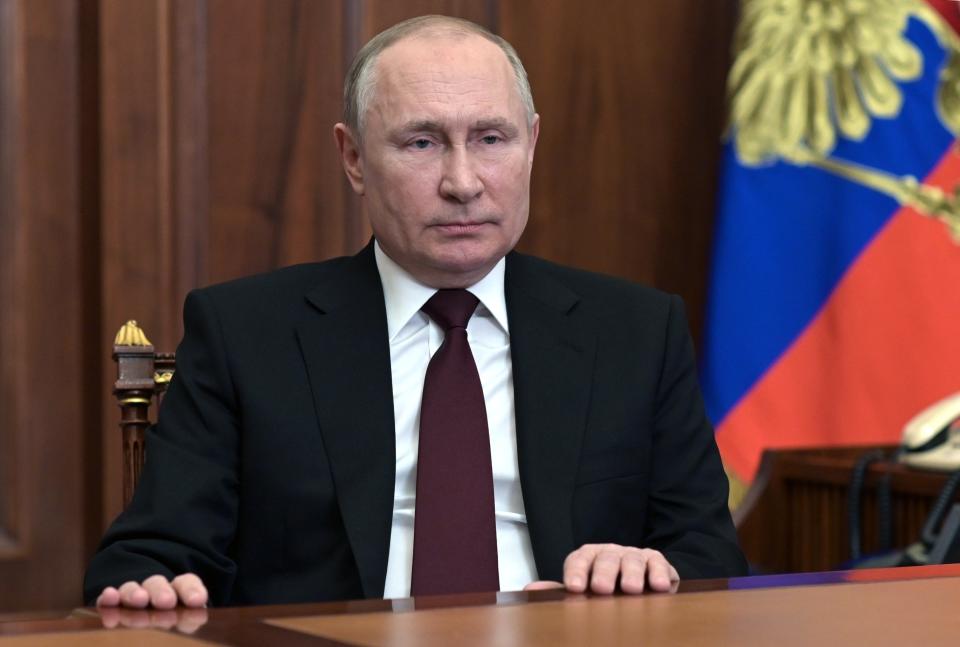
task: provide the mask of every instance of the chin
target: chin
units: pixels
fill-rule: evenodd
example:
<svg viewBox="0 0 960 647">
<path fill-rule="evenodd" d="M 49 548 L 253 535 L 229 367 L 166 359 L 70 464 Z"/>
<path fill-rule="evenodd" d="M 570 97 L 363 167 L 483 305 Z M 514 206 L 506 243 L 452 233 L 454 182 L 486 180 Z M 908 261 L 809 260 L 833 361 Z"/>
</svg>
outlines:
<svg viewBox="0 0 960 647">
<path fill-rule="evenodd" d="M 434 258 L 430 264 L 435 274 L 440 277 L 445 285 L 437 287 L 465 287 L 478 281 L 493 268 L 503 255 L 498 254 L 480 256 L 458 257 L 448 257 Z"/>
<path fill-rule="evenodd" d="M 486 267 L 492 267 L 510 250 L 504 250 L 501 246 L 489 244 L 472 244 L 457 246 L 452 249 L 445 249 L 436 256 L 438 265 L 464 271 L 474 271 Z"/>
</svg>

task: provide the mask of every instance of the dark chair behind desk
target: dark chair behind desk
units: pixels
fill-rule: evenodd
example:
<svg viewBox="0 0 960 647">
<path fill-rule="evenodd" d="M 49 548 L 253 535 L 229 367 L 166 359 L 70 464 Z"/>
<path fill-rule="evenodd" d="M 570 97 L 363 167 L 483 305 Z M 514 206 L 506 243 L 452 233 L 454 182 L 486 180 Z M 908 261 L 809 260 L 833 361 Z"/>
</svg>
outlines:
<svg viewBox="0 0 960 647">
<path fill-rule="evenodd" d="M 114 386 L 114 394 L 117 398 L 121 413 L 120 425 L 122 434 L 123 466 L 123 506 L 129 503 L 139 478 L 145 458 L 144 439 L 146 430 L 151 423 L 149 407 L 155 402 L 158 408 L 173 375 L 175 357 L 173 353 L 157 353 L 143 331 L 135 321 L 128 321 L 118 332 L 114 342 L 113 357 L 117 364 L 118 376 Z"/>
<path fill-rule="evenodd" d="M 857 460 L 871 449 L 883 449 L 888 456 L 896 448 L 886 447 L 846 447 L 810 449 L 775 449 L 766 451 L 758 474 L 749 492 L 734 514 L 741 545 L 750 563 L 761 572 L 776 573 L 834 570 L 851 559 L 847 510 L 849 485 Z M 949 474 L 920 470 L 901 464 L 875 462 L 865 472 L 861 513 L 863 554 L 869 554 L 879 548 L 877 491 L 882 479 L 889 478 L 893 547 L 905 547 L 918 539 L 925 521 Z"/>
</svg>

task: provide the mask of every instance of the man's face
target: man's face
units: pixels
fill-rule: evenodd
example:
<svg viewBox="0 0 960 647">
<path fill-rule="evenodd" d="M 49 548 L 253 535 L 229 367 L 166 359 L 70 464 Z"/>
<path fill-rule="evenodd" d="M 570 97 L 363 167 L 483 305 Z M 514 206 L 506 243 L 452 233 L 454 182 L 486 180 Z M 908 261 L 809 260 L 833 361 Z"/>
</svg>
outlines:
<svg viewBox="0 0 960 647">
<path fill-rule="evenodd" d="M 373 98 L 366 114 L 362 145 L 350 160 L 351 135 L 339 123 L 337 136 L 347 173 L 355 190 L 365 196 L 373 233 L 386 253 L 420 281 L 434 287 L 466 287 L 483 277 L 518 241 L 528 218 L 530 175 L 539 125 L 538 117 L 529 128 L 512 69 L 502 51 L 494 44 L 476 35 L 411 37 L 384 49 L 377 62 Z"/>
</svg>

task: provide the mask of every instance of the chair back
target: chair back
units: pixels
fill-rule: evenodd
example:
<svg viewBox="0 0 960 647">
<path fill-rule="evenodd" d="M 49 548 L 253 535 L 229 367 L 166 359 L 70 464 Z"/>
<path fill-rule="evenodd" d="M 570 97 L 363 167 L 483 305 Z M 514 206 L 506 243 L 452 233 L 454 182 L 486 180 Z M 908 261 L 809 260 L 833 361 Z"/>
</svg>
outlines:
<svg viewBox="0 0 960 647">
<path fill-rule="evenodd" d="M 158 408 L 164 393 L 173 376 L 175 365 L 174 353 L 158 353 L 136 321 L 132 320 L 122 326 L 114 339 L 113 358 L 117 365 L 117 377 L 113 392 L 117 399 L 121 414 L 120 421 L 122 440 L 123 506 L 127 505 L 131 499 L 142 470 L 145 458 L 144 439 L 146 430 L 151 423 L 149 408 L 155 402 Z"/>
</svg>

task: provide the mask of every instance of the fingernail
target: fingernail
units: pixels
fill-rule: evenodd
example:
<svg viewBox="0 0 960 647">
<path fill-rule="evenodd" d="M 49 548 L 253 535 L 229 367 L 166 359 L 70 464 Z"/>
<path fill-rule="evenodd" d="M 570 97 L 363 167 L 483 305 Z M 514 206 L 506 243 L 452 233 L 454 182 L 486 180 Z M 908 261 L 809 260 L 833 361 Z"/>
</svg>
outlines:
<svg viewBox="0 0 960 647">
<path fill-rule="evenodd" d="M 583 586 L 583 580 L 579 577 L 572 577 L 569 581 L 570 586 L 574 588 L 579 588 Z"/>
</svg>

